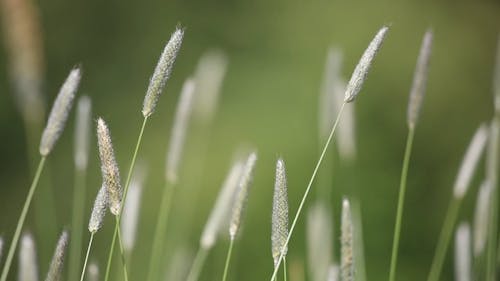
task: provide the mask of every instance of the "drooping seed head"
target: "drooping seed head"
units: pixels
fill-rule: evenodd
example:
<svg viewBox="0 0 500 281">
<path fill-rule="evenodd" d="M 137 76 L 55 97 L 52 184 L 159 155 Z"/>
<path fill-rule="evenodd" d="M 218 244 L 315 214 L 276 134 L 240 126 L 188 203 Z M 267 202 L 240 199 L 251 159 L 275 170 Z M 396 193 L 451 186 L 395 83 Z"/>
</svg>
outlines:
<svg viewBox="0 0 500 281">
<path fill-rule="evenodd" d="M 460 281 L 471 281 L 471 256 L 470 243 L 471 239 L 470 234 L 470 228 L 468 223 L 462 222 L 458 227 L 455 236 L 455 280 Z"/>
<path fill-rule="evenodd" d="M 425 95 L 428 76 L 429 68 L 429 64 L 432 47 L 433 35 L 432 31 L 428 30 L 425 34 L 422 43 L 416 65 L 414 74 L 412 88 L 411 86 L 409 101 L 407 115 L 407 123 L 410 128 L 414 128 L 416 125 L 422 105 L 423 100 Z"/>
<path fill-rule="evenodd" d="M 454 194 L 455 198 L 461 199 L 465 194 L 470 184 L 470 182 L 477 167 L 488 138 L 488 129 L 483 123 L 477 130 L 471 141 L 463 159 L 462 163 L 455 182 L 454 189 Z"/>
<path fill-rule="evenodd" d="M 144 117 L 149 117 L 154 112 L 156 105 L 169 77 L 170 77 L 178 52 L 181 46 L 184 34 L 183 28 L 178 27 L 171 36 L 162 53 L 150 81 L 143 104 L 142 112 Z"/>
<path fill-rule="evenodd" d="M 348 199 L 344 198 L 342 208 L 341 233 L 341 280 L 346 281 L 351 281 L 355 280 L 354 250 L 353 239 L 353 225 L 350 206 Z"/>
<path fill-rule="evenodd" d="M 230 239 L 234 240 L 241 226 L 242 217 L 245 210 L 249 191 L 253 178 L 254 169 L 257 159 L 257 154 L 253 151 L 248 157 L 243 168 L 233 200 L 232 213 L 229 228 Z"/>
<path fill-rule="evenodd" d="M 92 233 L 96 233 L 102 226 L 104 218 L 106 214 L 106 211 L 108 207 L 108 193 L 105 185 L 102 185 L 97 194 L 92 211 L 88 226 L 88 230 Z"/>
<path fill-rule="evenodd" d="M 200 239 L 200 246 L 204 249 L 208 250 L 214 246 L 221 229 L 229 217 L 232 205 L 232 199 L 233 199 L 238 186 L 238 182 L 240 178 L 243 167 L 242 161 L 238 160 L 232 166 L 227 176 L 219 193 L 214 206 L 210 214 Z"/>
<path fill-rule="evenodd" d="M 288 235 L 288 206 L 287 183 L 285 165 L 284 161 L 281 158 L 277 160 L 273 200 L 272 217 L 272 232 L 271 236 L 272 248 L 272 254 L 275 268 L 277 266 L 281 253 L 285 256 L 287 252 L 286 242 Z"/>
<path fill-rule="evenodd" d="M 63 269 L 64 263 L 65 254 L 68 243 L 69 237 L 67 231 L 63 231 L 59 239 L 53 256 L 51 262 L 47 276 L 45 281 L 57 281 L 61 280 L 61 274 Z"/>
<path fill-rule="evenodd" d="M 500 116 L 500 35 L 498 38 L 497 47 L 496 60 L 494 72 L 493 83 L 494 103 L 495 108 L 495 112 L 497 116 Z"/>
<path fill-rule="evenodd" d="M 473 243 L 474 256 L 478 257 L 482 254 L 486 244 L 487 239 L 489 222 L 490 212 L 489 213 L 492 191 L 492 187 L 490 182 L 486 180 L 481 185 L 479 189 L 476 201 L 475 212 L 474 216 Z"/>
<path fill-rule="evenodd" d="M 175 116 L 169 145 L 167 153 L 166 164 L 166 180 L 170 183 L 175 184 L 178 179 L 178 172 L 184 148 L 185 140 L 193 106 L 195 90 L 195 84 L 193 79 L 189 78 L 185 82 L 182 89 Z"/>
<path fill-rule="evenodd" d="M 81 96 L 78 100 L 77 106 L 76 123 L 75 131 L 74 150 L 75 165 L 77 169 L 82 170 L 86 169 L 88 163 L 88 159 L 90 144 L 91 117 L 91 99 L 87 96 Z"/>
<path fill-rule="evenodd" d="M 327 281 L 338 281 L 339 279 L 339 266 L 337 264 L 333 264 L 329 266 Z"/>
<path fill-rule="evenodd" d="M 125 200 L 122 216 L 121 231 L 122 229 L 122 241 L 125 251 L 131 252 L 134 246 L 136 239 L 137 226 L 139 217 L 141 199 L 145 177 L 145 169 L 143 165 L 137 165 L 137 166 L 132 177 L 127 196 Z"/>
<path fill-rule="evenodd" d="M 366 79 L 372 63 L 382 44 L 385 38 L 388 28 L 389 27 L 385 26 L 380 29 L 363 54 L 355 69 L 354 70 L 346 89 L 344 101 L 346 103 L 352 102 L 357 96 L 361 89 L 363 84 Z"/>
<path fill-rule="evenodd" d="M 111 213 L 115 215 L 118 215 L 121 209 L 122 191 L 122 186 L 121 186 L 119 169 L 116 161 L 109 130 L 106 124 L 102 118 L 99 118 L 97 122 L 97 133 L 99 152 L 101 163 L 101 170 L 104 186 L 106 187 L 108 195 L 108 202 Z"/>
<path fill-rule="evenodd" d="M 328 275 L 329 267 L 332 261 L 333 244 L 332 240 L 333 234 L 332 215 L 329 207 L 320 202 L 315 202 L 308 210 L 306 225 L 307 259 L 309 266 L 309 274 L 311 280 L 326 280 Z"/>
<path fill-rule="evenodd" d="M 96 262 L 91 262 L 88 267 L 87 272 L 88 270 L 87 277 L 88 277 L 88 281 L 98 281 L 99 279 L 99 268 Z"/>
<path fill-rule="evenodd" d="M 52 150 L 63 131 L 69 114 L 71 110 L 77 89 L 81 79 L 81 69 L 77 67 L 71 70 L 66 80 L 63 84 L 53 105 L 45 128 L 42 134 L 42 137 L 40 143 L 39 151 L 42 156 L 47 156 Z"/>
<path fill-rule="evenodd" d="M 31 234 L 25 232 L 21 239 L 19 256 L 19 260 L 18 281 L 38 281 L 38 270 L 36 254 L 35 243 L 33 238 Z"/>
</svg>

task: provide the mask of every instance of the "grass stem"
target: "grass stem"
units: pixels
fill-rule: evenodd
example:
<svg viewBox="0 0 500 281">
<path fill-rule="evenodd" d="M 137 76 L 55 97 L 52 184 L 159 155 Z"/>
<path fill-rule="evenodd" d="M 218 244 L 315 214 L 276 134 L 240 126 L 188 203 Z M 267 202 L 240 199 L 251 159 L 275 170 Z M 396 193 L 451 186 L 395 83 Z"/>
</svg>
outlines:
<svg viewBox="0 0 500 281">
<path fill-rule="evenodd" d="M 69 263 L 69 280 L 76 280 L 81 259 L 81 251 L 83 230 L 84 222 L 85 194 L 86 182 L 86 176 L 87 172 L 86 169 L 78 169 L 78 167 L 75 171 L 75 180 L 73 194 L 72 226 L 71 227 L 72 232 L 72 236 L 70 248 Z"/>
<path fill-rule="evenodd" d="M 92 245 L 94 236 L 95 233 L 91 233 L 90 239 L 88 245 L 84 262 L 83 268 L 81 274 L 80 281 L 82 281 L 84 280 L 84 276 L 86 271 L 86 267 L 88 262 L 88 259 Z"/>
<path fill-rule="evenodd" d="M 125 256 L 125 252 L 124 250 L 121 235 L 122 237 L 120 227 L 117 228 L 118 239 L 120 250 L 121 259 L 122 263 L 124 277 L 125 281 L 128 281 L 128 276 L 126 262 Z M 116 216 L 116 220 L 118 225 L 119 225 L 119 218 L 120 217 Z"/>
<path fill-rule="evenodd" d="M 209 251 L 205 248 L 200 247 L 198 250 L 196 255 L 187 278 L 187 281 L 197 281 L 199 277 L 199 275 L 204 264 Z"/>
<path fill-rule="evenodd" d="M 225 264 L 224 271 L 222 279 L 222 281 L 226 281 L 227 279 L 227 275 L 229 266 L 232 253 L 233 243 L 234 245 L 234 239 L 231 239 L 230 242 L 226 258 Z"/>
</svg>

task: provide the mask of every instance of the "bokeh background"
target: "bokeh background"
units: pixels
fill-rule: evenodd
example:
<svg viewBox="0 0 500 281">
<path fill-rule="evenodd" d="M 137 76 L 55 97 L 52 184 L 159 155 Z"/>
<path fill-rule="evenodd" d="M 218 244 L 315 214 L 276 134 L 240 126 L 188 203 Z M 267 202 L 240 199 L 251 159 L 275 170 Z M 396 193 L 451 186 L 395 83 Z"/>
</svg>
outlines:
<svg viewBox="0 0 500 281">
<path fill-rule="evenodd" d="M 481 122 L 490 120 L 493 113 L 492 85 L 495 51 L 500 29 L 500 1 L 300 1 L 296 0 L 210 1 L 64 1 L 35 1 L 41 26 L 44 77 L 43 94 L 48 109 L 68 72 L 75 64 L 82 64 L 84 74 L 79 92 L 92 97 L 93 117 L 102 116 L 109 124 L 122 174 L 126 174 L 142 119 L 140 110 L 149 78 L 164 45 L 178 23 L 185 27 L 185 39 L 171 78 L 147 127 L 139 158 L 147 167 L 147 181 L 144 190 L 136 249 L 130 259 L 131 280 L 143 280 L 147 270 L 154 224 L 164 183 L 164 159 L 176 104 L 183 81 L 194 72 L 199 59 L 206 50 L 218 48 L 228 56 L 228 70 L 221 89 L 220 103 L 212 124 L 206 132 L 194 123 L 189 134 L 178 188 L 168 229 L 165 270 L 174 252 L 181 248 L 192 255 L 196 251 L 201 230 L 236 151 L 243 146 L 257 149 L 259 157 L 243 232 L 235 247 L 230 279 L 243 281 L 269 278 L 273 266 L 270 248 L 270 223 L 275 160 L 281 156 L 287 163 L 291 214 L 295 212 L 318 157 L 318 102 L 327 51 L 330 46 L 338 46 L 344 53 L 343 75 L 348 78 L 365 48 L 381 26 L 390 24 L 390 31 L 356 103 L 357 159 L 349 165 L 340 161 L 334 144 L 326 156 L 333 161 L 331 195 L 334 221 L 334 257 L 339 260 L 338 241 L 341 197 L 357 191 L 362 212 L 367 275 L 369 280 L 384 280 L 388 275 L 400 172 L 406 138 L 406 107 L 415 63 L 423 34 L 428 27 L 434 30 L 434 45 L 427 93 L 414 145 L 402 232 L 398 276 L 400 280 L 423 280 L 427 275 L 460 160 L 472 134 Z M 15 103 L 6 44 L 0 45 L 0 128 L 2 143 L 0 147 L 0 233 L 10 240 L 31 180 L 29 168 L 37 162 L 27 154 L 26 131 Z M 36 207 L 32 207 L 25 229 L 34 233 L 39 253 L 41 275 L 45 274 L 59 230 L 70 227 L 74 176 L 73 159 L 73 115 L 50 160 L 43 181 L 52 183 L 40 188 L 35 196 L 53 195 L 55 210 L 54 216 L 37 219 Z M 96 142 L 92 136 L 85 217 L 86 222 L 100 181 Z M 291 242 L 289 259 L 307 275 L 304 215 Z M 222 240 L 212 253 L 202 273 L 202 281 L 221 278 L 227 242 Z M 97 234 L 92 258 L 104 269 L 114 223 L 109 215 L 102 232 Z M 460 219 L 471 221 L 478 186 L 483 174 L 481 167 L 460 213 Z M 450 250 L 442 280 L 454 279 Z M 202 165 L 204 171 L 193 173 L 190 168 Z M 1 39 L 3 44 L 7 33 L 3 27 Z M 309 202 L 319 195 L 314 190 Z"/>
</svg>

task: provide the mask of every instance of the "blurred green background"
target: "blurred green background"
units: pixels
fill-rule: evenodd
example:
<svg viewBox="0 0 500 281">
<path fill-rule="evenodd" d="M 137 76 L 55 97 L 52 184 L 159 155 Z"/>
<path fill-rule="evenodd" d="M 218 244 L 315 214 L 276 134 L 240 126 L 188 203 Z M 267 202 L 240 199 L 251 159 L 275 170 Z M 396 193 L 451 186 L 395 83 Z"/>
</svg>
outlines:
<svg viewBox="0 0 500 281">
<path fill-rule="evenodd" d="M 338 261 L 340 198 L 355 189 L 360 191 L 368 280 L 384 280 L 388 275 L 400 172 L 406 138 L 406 106 L 415 63 L 423 34 L 430 26 L 434 32 L 434 45 L 427 93 L 414 144 L 404 216 L 398 273 L 398 280 L 421 280 L 427 276 L 457 170 L 465 148 L 478 125 L 492 117 L 492 75 L 496 45 L 500 27 L 500 1 L 302 1 L 298 0 L 208 1 L 64 1 L 37 1 L 42 26 L 46 67 L 44 93 L 49 108 L 70 68 L 80 62 L 84 72 L 80 92 L 92 96 L 93 117 L 102 116 L 109 124 L 123 177 L 125 176 L 142 119 L 140 112 L 148 81 L 163 47 L 178 23 L 186 28 L 184 42 L 170 80 L 145 133 L 140 159 L 148 168 L 136 249 L 130 264 L 132 280 L 143 280 L 148 266 L 154 224 L 164 183 L 164 159 L 176 104 L 183 81 L 194 72 L 199 58 L 207 49 L 218 48 L 226 52 L 229 60 L 227 75 L 223 83 L 219 108 L 209 133 L 202 139 L 188 138 L 179 187 L 169 224 L 168 257 L 181 246 L 191 253 L 197 250 L 199 236 L 235 152 L 242 145 L 258 149 L 259 157 L 243 232 L 235 247 L 230 279 L 243 281 L 269 278 L 273 265 L 270 250 L 270 223 L 275 160 L 280 156 L 286 159 L 291 213 L 295 212 L 318 157 L 318 100 L 328 46 L 335 45 L 342 49 L 345 57 L 342 72 L 347 79 L 365 48 L 382 25 L 390 24 L 390 31 L 356 104 L 358 158 L 352 165 L 339 164 L 335 145 L 331 146 L 328 156 L 335 161 L 331 201 L 334 207 L 334 255 Z M 2 137 L 0 169 L 0 233 L 8 238 L 12 234 L 31 180 L 23 124 L 15 105 L 8 73 L 7 53 L 3 43 L 0 49 L 0 127 Z M 72 152 L 74 120 L 73 115 L 49 162 L 50 166 L 43 177 L 52 179 L 57 215 L 41 224 L 56 223 L 58 230 L 70 226 L 74 170 Z M 227 242 L 221 241 L 211 254 L 202 274 L 202 280 L 217 280 L 222 274 Z M 97 234 L 92 258 L 104 269 L 114 223 L 109 215 L 102 232 Z M 85 218 L 86 223 L 100 180 L 96 142 L 93 136 Z M 25 229 L 35 232 L 41 261 L 40 272 L 44 276 L 57 237 L 41 241 L 36 232 L 35 216 L 32 207 Z M 304 215 L 291 242 L 289 260 L 305 263 Z M 461 210 L 460 217 L 471 222 L 478 184 L 483 176 L 480 170 Z M 452 258 L 449 254 L 441 280 L 453 280 Z M 203 160 L 203 173 L 194 178 L 189 167 L 198 165 Z M 207 153 L 203 158 L 196 154 L 201 143 L 205 143 Z M 36 194 L 49 190 L 42 187 Z"/>
</svg>

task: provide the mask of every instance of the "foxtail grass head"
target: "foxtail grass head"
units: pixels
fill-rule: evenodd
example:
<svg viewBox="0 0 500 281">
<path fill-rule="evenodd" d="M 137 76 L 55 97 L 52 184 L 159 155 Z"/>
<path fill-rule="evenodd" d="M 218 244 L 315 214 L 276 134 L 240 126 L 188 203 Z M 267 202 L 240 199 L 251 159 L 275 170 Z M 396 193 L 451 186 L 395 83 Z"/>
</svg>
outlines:
<svg viewBox="0 0 500 281">
<path fill-rule="evenodd" d="M 353 225 L 351 209 L 349 201 L 347 198 L 344 198 L 342 204 L 341 232 L 341 280 L 346 281 L 351 281 L 355 280 L 355 269 L 353 237 Z"/>
<path fill-rule="evenodd" d="M 184 148 L 185 140 L 188 129 L 189 122 L 193 106 L 195 90 L 195 83 L 193 79 L 189 78 L 185 82 L 182 89 L 175 116 L 169 146 L 167 153 L 166 166 L 166 180 L 170 183 L 175 184 L 178 180 L 178 172 Z"/>
<path fill-rule="evenodd" d="M 476 132 L 468 147 L 459 170 L 454 186 L 454 196 L 458 199 L 462 199 L 467 191 L 482 154 L 486 144 L 488 137 L 488 129 L 483 123 L 476 131 Z"/>
<path fill-rule="evenodd" d="M 75 165 L 77 169 L 82 170 L 86 169 L 88 163 L 88 159 L 90 144 L 91 118 L 91 101 L 90 97 L 86 96 L 81 96 L 78 100 L 77 104 L 76 125 L 75 130 L 74 151 Z"/>
<path fill-rule="evenodd" d="M 28 233 L 24 233 L 21 239 L 19 254 L 19 260 L 18 281 L 34 281 L 38 280 L 38 269 L 36 253 L 35 242 L 32 235 Z"/>
<path fill-rule="evenodd" d="M 102 118 L 99 118 L 97 122 L 97 134 L 99 153 L 101 164 L 101 170 L 104 186 L 106 187 L 108 195 L 108 202 L 110 210 L 113 215 L 118 215 L 121 209 L 122 193 L 122 189 L 118 165 L 116 161 L 109 130 L 106 124 Z"/>
<path fill-rule="evenodd" d="M 184 34 L 183 28 L 177 27 L 164 49 L 152 76 L 144 99 L 142 113 L 145 118 L 150 116 L 154 111 L 160 96 L 171 74 L 176 58 L 181 46 Z"/>
<path fill-rule="evenodd" d="M 61 280 L 62 276 L 61 277 L 64 264 L 65 254 L 69 239 L 69 235 L 67 231 L 63 231 L 59 239 L 53 256 L 50 264 L 48 273 L 45 281 L 57 281 Z"/>
<path fill-rule="evenodd" d="M 122 216 L 121 231 L 122 229 L 122 241 L 125 251 L 131 252 L 135 244 L 136 238 L 137 226 L 139 218 L 141 200 L 146 171 L 144 165 L 138 165 L 135 170 L 130 183 L 128 192 L 125 201 Z"/>
<path fill-rule="evenodd" d="M 66 80 L 60 90 L 53 105 L 45 128 L 42 134 L 42 137 L 40 142 L 39 151 L 42 156 L 47 156 L 53 149 L 56 143 L 63 131 L 76 94 L 81 77 L 81 69 L 77 67 L 71 70 Z"/>
<path fill-rule="evenodd" d="M 429 62 L 432 48 L 433 34 L 431 30 L 428 30 L 425 34 L 423 39 L 414 74 L 412 87 L 411 88 L 409 101 L 407 115 L 407 123 L 410 128 L 414 128 L 416 125 L 422 105 L 423 100 L 425 95 L 428 76 L 429 68 Z"/>
<path fill-rule="evenodd" d="M 475 257 L 479 257 L 483 252 L 485 248 L 487 239 L 489 223 L 490 213 L 490 205 L 492 193 L 492 187 L 489 181 L 485 180 L 481 185 L 478 192 L 475 209 L 474 219 L 473 248 L 473 252 Z"/>
<path fill-rule="evenodd" d="M 354 70 L 350 80 L 348 82 L 345 94 L 344 102 L 347 103 L 354 101 L 359 93 L 371 67 L 372 63 L 382 44 L 385 38 L 388 28 L 389 27 L 385 26 L 380 29 L 363 54 L 355 69 Z"/>
<path fill-rule="evenodd" d="M 237 189 L 234 195 L 233 200 L 232 212 L 230 222 L 229 229 L 230 239 L 233 240 L 235 239 L 241 226 L 244 210 L 245 212 L 248 197 L 248 193 L 253 179 L 253 175 L 255 166 L 257 160 L 257 156 L 256 152 L 252 152 L 248 157 L 244 165 L 238 184 Z"/>
<path fill-rule="evenodd" d="M 108 207 L 108 193 L 105 185 L 102 185 L 98 192 L 98 193 L 95 199 L 94 204 L 89 222 L 88 227 L 89 232 L 96 233 L 102 226 L 105 215 L 106 215 L 106 211 Z"/>
<path fill-rule="evenodd" d="M 285 165 L 284 161 L 281 158 L 277 160 L 273 200 L 272 217 L 272 231 L 271 235 L 272 249 L 272 254 L 275 268 L 277 266 L 281 254 L 286 255 L 287 251 L 286 243 L 288 235 L 288 206 L 287 183 Z"/>
<path fill-rule="evenodd" d="M 471 242 L 470 228 L 468 223 L 462 222 L 458 227 L 456 231 L 455 238 L 455 280 L 460 281 L 471 281 L 471 251 L 470 240 Z"/>
<path fill-rule="evenodd" d="M 232 166 L 226 177 L 221 190 L 219 193 L 214 206 L 210 214 L 201 236 L 200 245 L 203 249 L 211 249 L 215 244 L 221 229 L 228 220 L 230 213 L 234 196 L 238 186 L 238 182 L 241 176 L 241 173 L 243 169 L 243 162 L 238 159 Z"/>
<path fill-rule="evenodd" d="M 330 208 L 322 202 L 318 201 L 313 203 L 308 209 L 306 225 L 307 258 L 310 280 L 326 280 L 328 275 L 329 267 L 332 263 L 333 241 L 332 242 L 333 232 L 332 217 Z"/>
</svg>

